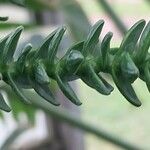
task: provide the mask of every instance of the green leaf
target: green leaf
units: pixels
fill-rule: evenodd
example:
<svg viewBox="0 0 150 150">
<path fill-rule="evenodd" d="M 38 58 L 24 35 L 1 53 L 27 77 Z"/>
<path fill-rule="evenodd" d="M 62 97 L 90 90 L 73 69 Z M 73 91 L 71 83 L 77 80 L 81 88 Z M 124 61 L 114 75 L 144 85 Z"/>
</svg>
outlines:
<svg viewBox="0 0 150 150">
<path fill-rule="evenodd" d="M 61 90 L 66 97 L 73 103 L 77 105 L 81 105 L 82 104 L 79 99 L 78 99 L 76 95 L 69 84 L 66 80 L 62 79 L 61 78 L 59 74 L 59 68 L 57 65 L 57 69 L 55 74 L 56 78 L 56 80 Z"/>
<path fill-rule="evenodd" d="M 92 88 L 93 88 L 99 92 L 100 93 L 105 95 L 109 95 L 110 94 L 112 90 L 109 88 L 107 88 L 101 79 L 103 77 L 99 77 L 100 75 L 98 76 L 95 72 L 93 68 L 90 64 L 86 64 L 83 69 L 83 67 L 81 68 L 82 72 L 79 73 L 79 76 L 83 81 L 84 82 L 89 86 Z"/>
<path fill-rule="evenodd" d="M 132 83 L 139 77 L 139 71 L 135 64 L 131 58 L 128 52 L 124 52 L 124 55 L 122 56 L 121 65 L 121 69 L 122 73 L 127 80 Z"/>
<path fill-rule="evenodd" d="M 20 88 L 20 86 L 19 88 L 15 81 L 12 77 L 10 73 L 8 71 L 7 76 L 9 83 L 14 91 L 18 97 L 20 97 L 23 102 L 28 104 L 32 103 L 26 98 L 26 95 L 25 97 Z"/>
<path fill-rule="evenodd" d="M 150 20 L 149 22 L 145 28 L 142 34 L 139 42 L 139 46 L 137 51 L 136 54 L 136 59 L 135 57 L 136 60 L 135 61 L 139 64 L 141 64 L 144 60 L 145 62 L 146 57 L 148 53 L 148 50 L 150 46 Z"/>
<path fill-rule="evenodd" d="M 101 80 L 109 91 L 112 92 L 114 89 L 102 76 L 98 75 Z"/>
<path fill-rule="evenodd" d="M 30 82 L 33 88 L 37 93 L 39 95 L 47 101 L 56 106 L 59 106 L 60 104 L 54 97 L 51 91 L 51 89 L 50 89 L 48 84 L 41 84 L 30 78 Z"/>
<path fill-rule="evenodd" d="M 65 59 L 65 63 L 63 67 L 64 68 L 68 68 L 67 69 L 67 70 L 70 74 L 71 73 L 75 74 L 75 73 L 79 67 L 82 62 L 83 62 L 84 58 L 84 57 L 81 53 L 81 52 L 76 50 L 72 50 L 72 52 L 71 50 L 69 54 L 68 52 L 66 56 L 65 54 L 65 58 L 63 59 Z M 65 73 L 66 71 L 65 69 L 64 69 Z"/>
<path fill-rule="evenodd" d="M 120 47 L 120 50 L 118 51 L 126 51 L 130 53 L 131 55 L 136 48 L 136 45 L 142 31 L 145 25 L 145 20 L 141 20 L 139 21 L 133 25 L 130 29 L 126 34 L 124 37 Z"/>
<path fill-rule="evenodd" d="M 150 62 L 148 60 L 145 65 L 144 71 L 145 75 L 145 80 L 147 87 L 150 93 Z"/>
<path fill-rule="evenodd" d="M 41 84 L 46 84 L 50 83 L 49 76 L 48 76 L 46 71 L 45 68 L 44 64 L 39 62 L 35 64 L 33 68 L 33 75 L 36 81 Z"/>
<path fill-rule="evenodd" d="M 82 52 L 83 47 L 84 43 L 84 41 L 80 41 L 82 42 L 79 42 L 70 47 L 67 51 L 66 54 L 73 50 L 76 50 Z"/>
<path fill-rule="evenodd" d="M 112 38 L 113 34 L 112 32 L 108 32 L 105 36 L 103 40 L 102 39 L 101 47 L 101 51 L 102 55 L 103 63 L 104 70 L 107 69 L 108 62 L 109 58 L 108 59 L 108 54 L 110 50 L 110 42 Z"/>
<path fill-rule="evenodd" d="M 27 56 L 31 50 L 32 49 L 32 45 L 31 44 L 27 44 L 24 48 L 22 52 L 18 57 L 17 61 L 17 65 L 19 72 L 23 72 L 24 69 Z"/>
<path fill-rule="evenodd" d="M 59 28 L 58 30 L 54 36 L 50 44 L 48 52 L 48 59 L 51 65 L 52 64 L 53 64 L 55 58 L 58 48 L 59 45 L 64 34 L 66 30 L 66 28 L 64 27 Z"/>
<path fill-rule="evenodd" d="M 96 46 L 99 41 L 99 36 L 103 27 L 104 23 L 104 22 L 105 21 L 101 20 L 97 22 L 96 23 L 94 26 L 93 25 L 88 36 L 84 43 L 83 50 L 82 51 L 84 55 L 88 55 L 90 53 L 95 53 L 93 52 Z"/>
<path fill-rule="evenodd" d="M 18 56 L 18 60 L 20 57 L 24 57 L 23 56 L 28 54 L 32 48 L 33 47 L 31 43 L 29 43 L 26 45 L 25 46 L 22 50 L 20 54 Z"/>
<path fill-rule="evenodd" d="M 131 83 L 119 72 L 121 72 L 120 63 L 120 59 L 122 59 L 119 55 L 118 57 L 120 58 L 116 58 L 113 62 L 112 67 L 112 74 L 113 80 L 116 85 L 121 93 L 129 102 L 138 107 L 141 106 L 141 102 L 140 101 L 136 95 L 135 91 L 134 90 L 131 85 Z"/>
<path fill-rule="evenodd" d="M 1 62 L 3 57 L 2 54 L 3 56 L 5 46 L 8 39 L 10 35 L 5 36 L 3 39 L 0 40 L 0 60 Z"/>
<path fill-rule="evenodd" d="M 48 53 L 48 51 L 50 44 L 51 43 L 53 38 L 56 33 L 57 33 L 58 29 L 57 29 L 54 31 L 48 36 L 46 38 L 41 46 L 36 52 L 34 56 L 35 59 L 37 59 L 37 57 L 40 58 L 46 58 Z"/>
<path fill-rule="evenodd" d="M 6 43 L 4 50 L 4 58 L 3 59 L 5 63 L 9 63 L 13 60 L 13 56 L 16 49 L 19 38 L 23 29 L 23 27 L 21 26 L 17 28 L 10 36 Z"/>
<path fill-rule="evenodd" d="M 2 94 L 0 92 L 0 109 L 6 111 L 6 112 L 10 112 L 12 110 L 10 108 L 6 103 L 4 99 Z"/>
</svg>

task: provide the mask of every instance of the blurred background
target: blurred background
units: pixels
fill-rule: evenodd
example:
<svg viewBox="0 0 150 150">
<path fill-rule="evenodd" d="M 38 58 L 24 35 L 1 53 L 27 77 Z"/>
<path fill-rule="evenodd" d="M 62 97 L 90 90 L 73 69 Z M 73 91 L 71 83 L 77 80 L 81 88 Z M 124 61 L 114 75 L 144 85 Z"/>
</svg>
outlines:
<svg viewBox="0 0 150 150">
<path fill-rule="evenodd" d="M 9 16 L 9 20 L 4 23 L 0 23 L 0 37 L 2 38 L 19 25 L 23 25 L 25 29 L 22 35 L 18 46 L 18 50 L 24 47 L 26 43 L 31 42 L 35 48 L 39 46 L 45 37 L 58 27 L 63 25 L 67 25 L 67 31 L 60 45 L 58 56 L 61 58 L 69 46 L 75 42 L 83 40 L 87 35 L 91 25 L 102 18 L 106 22 L 100 36 L 101 40 L 108 31 L 112 31 L 114 34 L 111 47 L 118 47 L 126 30 L 130 28 L 135 22 L 141 19 L 150 20 L 150 0 L 106 0 L 59 0 L 26 0 L 27 4 L 27 7 L 23 7 L 15 4 L 16 2 L 20 4 L 22 2 L 13 0 L 13 4 L 6 1 L 0 1 L 0 16 Z M 12 106 L 12 113 L 0 113 L 1 118 L 0 121 L 0 146 L 2 150 L 66 150 L 119 150 L 120 148 L 104 140 L 100 139 L 93 135 L 82 131 L 56 119 L 46 114 L 41 110 L 20 103 L 12 93 L 7 94 L 3 91 L 6 97 L 11 97 L 12 101 L 7 102 Z M 134 83 L 134 87 L 143 104 L 140 108 L 136 108 L 127 102 L 122 95 L 118 91 L 116 87 L 110 96 L 104 96 L 98 93 L 84 84 L 80 79 L 70 83 L 83 103 L 80 107 L 75 106 L 63 96 L 59 89 L 54 86 L 55 96 L 61 101 L 62 105 L 60 106 L 68 111 L 73 115 L 92 125 L 134 144 L 143 147 L 145 150 L 150 148 L 150 118 L 149 120 L 150 107 L 149 94 L 145 84 L 139 79 Z M 3 90 L 4 83 L 0 83 L 0 90 Z M 37 98 L 36 93 L 33 98 Z"/>
</svg>

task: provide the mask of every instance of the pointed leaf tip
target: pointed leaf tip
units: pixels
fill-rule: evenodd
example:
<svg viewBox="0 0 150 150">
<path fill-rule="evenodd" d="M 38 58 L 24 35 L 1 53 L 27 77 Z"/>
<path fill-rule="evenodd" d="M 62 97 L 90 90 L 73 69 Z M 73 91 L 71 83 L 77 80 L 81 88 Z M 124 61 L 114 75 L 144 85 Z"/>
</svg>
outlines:
<svg viewBox="0 0 150 150">
<path fill-rule="evenodd" d="M 87 64 L 82 68 L 82 71 L 84 72 L 80 73 L 79 71 L 79 75 L 80 77 L 83 81 L 84 82 L 89 86 L 92 88 L 93 88 L 99 92 L 100 93 L 104 95 L 109 95 L 113 89 L 112 89 L 109 84 L 109 87 L 107 82 L 107 86 L 105 85 L 106 81 L 103 79 L 102 78 L 100 75 L 97 75 L 91 65 Z"/>
<path fill-rule="evenodd" d="M 17 29 L 13 32 L 12 33 L 8 39 L 5 46 L 4 51 L 4 58 L 3 58 L 5 63 L 9 63 L 13 60 L 13 56 L 17 46 L 21 33 L 23 29 L 23 26 L 18 26 L 20 27 L 16 28 Z"/>
<path fill-rule="evenodd" d="M 9 112 L 11 111 L 11 109 L 7 104 L 4 99 L 3 95 L 0 93 L 0 109 L 4 111 Z"/>
<path fill-rule="evenodd" d="M 120 51 L 126 51 L 130 53 L 131 54 L 132 54 L 136 47 L 137 42 L 145 25 L 146 21 L 145 23 L 145 20 L 141 20 L 139 21 L 132 26 L 129 30 L 124 37 L 120 47 Z"/>
<path fill-rule="evenodd" d="M 97 22 L 92 26 L 92 27 L 88 36 L 84 43 L 83 49 L 82 51 L 85 56 L 89 54 L 89 53 L 93 54 L 94 52 L 94 50 L 96 46 L 99 41 L 99 37 L 104 24 L 104 22 L 105 21 L 101 20 Z"/>
<path fill-rule="evenodd" d="M 58 29 L 56 33 L 52 39 L 51 43 L 48 50 L 48 59 L 50 64 L 53 64 L 55 58 L 58 48 L 59 45 L 65 32 L 66 28 L 64 27 L 62 27 Z"/>
<path fill-rule="evenodd" d="M 41 84 L 34 80 L 30 78 L 29 79 L 31 84 L 36 93 L 43 98 L 48 102 L 56 106 L 59 106 L 60 104 L 54 97 L 54 96 L 51 91 L 48 84 Z"/>
<path fill-rule="evenodd" d="M 58 85 L 63 93 L 70 101 L 76 105 L 78 105 L 78 106 L 82 104 L 76 95 L 67 81 L 62 79 L 61 78 L 58 72 L 56 72 L 56 80 L 58 84 Z"/>
</svg>

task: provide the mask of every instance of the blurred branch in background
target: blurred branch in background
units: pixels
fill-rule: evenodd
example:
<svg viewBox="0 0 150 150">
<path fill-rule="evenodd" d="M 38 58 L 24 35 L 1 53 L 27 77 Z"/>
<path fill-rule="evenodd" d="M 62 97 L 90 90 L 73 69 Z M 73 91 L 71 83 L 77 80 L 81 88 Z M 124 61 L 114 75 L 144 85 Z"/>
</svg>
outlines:
<svg viewBox="0 0 150 150">
<path fill-rule="evenodd" d="M 62 108 L 53 106 L 47 102 L 42 100 L 41 99 L 41 98 L 33 94 L 33 92 L 29 90 L 24 90 L 24 91 L 30 98 L 30 99 L 32 103 L 32 107 L 37 109 L 38 108 L 42 110 L 49 115 L 56 120 L 60 121 L 58 122 L 63 122 L 69 124 L 74 127 L 87 132 L 93 134 L 99 138 L 111 143 L 121 148 L 128 150 L 143 150 L 143 148 L 141 148 L 137 145 L 133 145 L 126 141 L 125 141 L 118 137 L 115 137 L 114 135 L 94 126 L 93 126 L 88 123 L 87 123 L 76 117 L 72 114 L 66 110 Z M 6 90 L 5 91 L 11 95 L 11 89 L 5 86 L 1 87 Z M 17 102 L 18 102 L 18 100 L 14 100 Z M 10 97 L 13 97 L 14 93 L 13 95 Z"/>
<path fill-rule="evenodd" d="M 84 122 L 78 118 L 73 115 L 70 115 L 70 112 L 66 111 L 65 109 L 57 108 L 53 106 L 52 106 L 48 103 L 46 101 L 44 102 L 39 99 L 36 99 L 32 98 L 32 102 L 34 106 L 35 107 L 44 110 L 47 114 L 56 119 L 60 121 L 62 121 L 68 123 L 73 126 L 82 130 L 93 134 L 102 139 L 112 143 L 113 144 L 125 149 L 130 150 L 142 150 L 142 148 L 140 148 L 137 146 L 135 146 L 127 142 L 126 142 L 120 138 L 113 136 L 113 134 L 105 132 L 105 131 L 98 128 L 92 126 L 88 123 Z M 32 93 L 28 93 L 30 97 L 32 97 Z"/>
<path fill-rule="evenodd" d="M 102 7 L 114 22 L 118 28 L 120 32 L 120 34 L 121 32 L 123 36 L 127 31 L 127 29 L 125 25 L 121 20 L 117 14 L 116 14 L 114 10 L 110 5 L 111 4 L 108 4 L 107 0 L 97 0 L 100 6 L 102 6 Z"/>
<path fill-rule="evenodd" d="M 29 129 L 29 127 L 24 125 L 18 125 L 18 126 L 8 137 L 7 139 L 6 137 L 6 139 L 0 148 L 2 150 L 10 150 L 12 145 L 17 138 L 24 132 Z"/>
<path fill-rule="evenodd" d="M 6 30 L 12 28 L 17 28 L 18 26 L 22 26 L 26 29 L 32 29 L 35 28 L 33 29 L 40 27 L 34 24 L 30 24 L 16 23 L 9 23 L 5 22 L 7 23 L 0 23 L 0 30 Z"/>
<path fill-rule="evenodd" d="M 149 4 L 150 4 L 150 0 L 146 0 Z"/>
</svg>

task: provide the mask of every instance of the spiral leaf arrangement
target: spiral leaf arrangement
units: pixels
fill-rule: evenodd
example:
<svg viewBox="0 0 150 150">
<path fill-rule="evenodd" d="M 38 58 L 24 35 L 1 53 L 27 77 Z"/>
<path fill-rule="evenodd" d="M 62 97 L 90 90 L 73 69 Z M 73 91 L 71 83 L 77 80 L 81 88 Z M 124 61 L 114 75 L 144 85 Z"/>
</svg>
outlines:
<svg viewBox="0 0 150 150">
<path fill-rule="evenodd" d="M 22 89 L 34 89 L 39 95 L 52 104 L 58 106 L 59 102 L 54 97 L 49 86 L 52 79 L 56 81 L 61 90 L 68 99 L 73 103 L 77 105 L 81 105 L 81 103 L 68 82 L 79 78 L 89 86 L 104 95 L 109 95 L 113 91 L 113 87 L 99 74 L 102 72 L 107 73 L 111 75 L 114 82 L 123 96 L 131 103 L 136 106 L 140 106 L 141 104 L 132 86 L 132 84 L 138 77 L 145 81 L 149 91 L 150 91 L 150 56 L 148 50 L 150 46 L 150 22 L 144 27 L 146 23 L 143 19 L 134 24 L 128 31 L 124 37 L 119 48 L 110 48 L 110 42 L 113 35 L 110 31 L 106 34 L 101 43 L 99 56 L 93 55 L 99 41 L 99 37 L 105 21 L 101 20 L 92 26 L 89 34 L 85 40 L 74 45 L 68 49 L 64 56 L 60 59 L 56 57 L 58 47 L 67 28 L 63 27 L 57 29 L 49 35 L 46 38 L 42 44 L 37 50 L 33 49 L 31 44 L 27 44 L 19 56 L 17 60 L 13 58 L 23 27 L 19 27 L 9 35 L 0 40 L 0 66 L 1 80 L 10 85 L 15 93 L 20 97 L 23 102 L 30 103 L 30 101 L 23 92 Z M 11 110 L 5 101 L 2 94 L 0 94 L 0 109 L 7 111 Z"/>
</svg>

